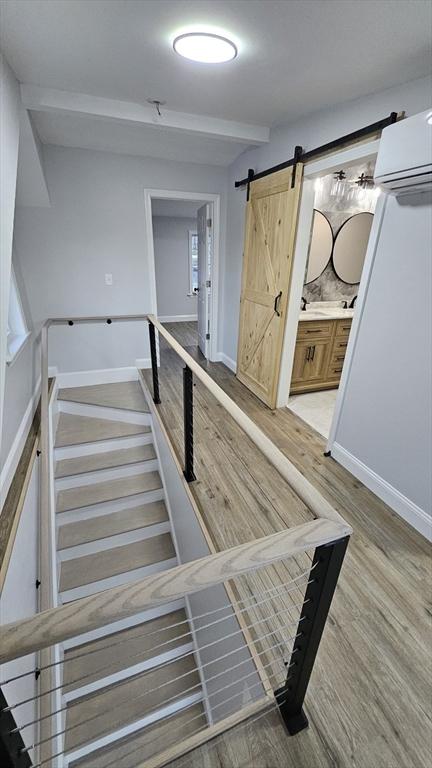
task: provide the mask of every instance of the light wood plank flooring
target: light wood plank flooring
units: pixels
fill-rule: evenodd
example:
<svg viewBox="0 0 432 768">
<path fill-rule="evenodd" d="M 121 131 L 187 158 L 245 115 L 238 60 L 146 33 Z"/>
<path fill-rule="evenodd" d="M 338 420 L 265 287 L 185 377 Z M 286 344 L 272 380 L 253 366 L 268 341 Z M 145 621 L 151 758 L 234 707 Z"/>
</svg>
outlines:
<svg viewBox="0 0 432 768">
<path fill-rule="evenodd" d="M 174 558 L 175 552 L 170 533 L 165 533 L 144 540 L 64 561 L 61 568 L 60 585 L 61 592 L 140 568 Z"/>
<path fill-rule="evenodd" d="M 142 764 L 144 760 L 166 749 L 179 743 L 200 728 L 206 726 L 206 719 L 202 703 L 198 703 L 169 718 L 169 730 L 165 721 L 154 724 L 141 731 L 130 735 L 120 741 L 113 747 L 109 747 L 72 764 L 72 768 L 130 768 L 138 764 Z"/>
<path fill-rule="evenodd" d="M 141 434 L 145 434 L 151 432 L 150 427 L 143 425 L 85 416 L 61 412 L 56 434 L 55 447 L 60 447 L 80 444 L 131 436 Z"/>
<path fill-rule="evenodd" d="M 166 653 L 179 646 L 184 646 L 193 640 L 189 632 L 189 626 L 184 609 L 180 609 L 135 626 L 66 651 L 65 656 L 64 677 L 64 690 L 73 690 L 83 684 L 83 678 L 86 685 L 98 679 L 105 674 L 113 674 L 129 666 L 153 659 L 155 655 L 154 646 L 163 642 L 160 652 Z"/>
<path fill-rule="evenodd" d="M 121 382 L 59 389 L 58 400 L 71 401 L 85 404 L 117 408 L 142 412 L 148 412 L 147 404 L 143 395 L 141 387 L 138 381 Z"/>
<path fill-rule="evenodd" d="M 60 550 L 112 536 L 168 521 L 168 516 L 164 501 L 156 501 L 121 510 L 92 518 L 85 519 L 59 526 L 58 535 L 58 549 Z"/>
<path fill-rule="evenodd" d="M 241 384 L 223 364 L 209 364 L 196 352 L 201 363 L 226 392 L 247 412 L 299 469 L 342 514 L 354 530 L 306 700 L 310 728 L 295 737 L 288 737 L 276 711 L 237 728 L 173 764 L 177 768 L 276 768 L 429 768 L 432 751 L 431 713 L 430 548 L 426 541 L 333 459 L 323 457 L 325 442 L 316 432 L 287 409 L 271 412 Z M 198 381 L 195 388 L 195 443 L 197 480 L 191 487 L 216 547 L 222 549 L 311 519 L 308 511 L 208 392 Z M 182 363 L 161 339 L 160 391 L 162 403 L 159 409 L 179 456 L 183 456 L 182 401 Z M 182 344 L 180 324 L 166 324 Z M 146 370 L 145 376 L 151 389 L 151 374 Z"/>
<path fill-rule="evenodd" d="M 56 478 L 65 477 L 73 475 L 83 474 L 103 469 L 118 467 L 155 459 L 156 455 L 154 448 L 152 444 L 145 444 L 126 448 L 81 456 L 69 459 L 63 459 L 56 462 L 55 475 Z"/>
<path fill-rule="evenodd" d="M 158 471 L 152 471 L 143 473 L 72 488 L 60 491 L 57 496 L 57 511 L 58 513 L 91 505 L 135 495 L 162 488 L 161 480 Z"/>
<path fill-rule="evenodd" d="M 199 691 L 200 680 L 193 656 L 189 655 L 181 658 L 168 665 L 157 667 L 113 686 L 108 687 L 84 699 L 79 699 L 69 705 L 67 711 L 69 728 L 66 734 L 65 750 L 70 750 L 134 722 L 154 712 L 169 698 L 174 703 L 177 699 L 183 697 L 185 689 L 194 687 L 194 691 Z M 146 695 L 146 691 L 152 691 L 152 695 Z"/>
</svg>

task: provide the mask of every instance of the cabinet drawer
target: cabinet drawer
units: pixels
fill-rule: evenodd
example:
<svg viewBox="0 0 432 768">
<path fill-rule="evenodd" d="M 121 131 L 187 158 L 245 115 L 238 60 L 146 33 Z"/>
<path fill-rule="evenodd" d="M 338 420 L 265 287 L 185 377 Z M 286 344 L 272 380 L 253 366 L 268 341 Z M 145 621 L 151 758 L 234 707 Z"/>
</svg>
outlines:
<svg viewBox="0 0 432 768">
<path fill-rule="evenodd" d="M 328 379 L 331 380 L 339 380 L 341 376 L 343 365 L 343 360 L 342 362 L 332 363 L 330 363 L 328 370 Z"/>
<path fill-rule="evenodd" d="M 333 345 L 333 354 L 336 355 L 345 354 L 347 346 L 348 346 L 348 337 L 342 338 L 335 337 Z"/>
<path fill-rule="evenodd" d="M 300 321 L 298 325 L 297 336 L 298 339 L 306 339 L 314 337 L 323 338 L 327 338 L 331 336 L 333 321 Z"/>
<path fill-rule="evenodd" d="M 345 358 L 345 350 L 342 350 L 338 352 L 333 352 L 332 356 L 330 360 L 330 367 L 334 366 L 335 367 L 340 367 L 343 365 Z"/>
<path fill-rule="evenodd" d="M 348 337 L 351 329 L 352 320 L 350 319 L 348 320 L 338 320 L 336 324 L 336 337 Z"/>
</svg>

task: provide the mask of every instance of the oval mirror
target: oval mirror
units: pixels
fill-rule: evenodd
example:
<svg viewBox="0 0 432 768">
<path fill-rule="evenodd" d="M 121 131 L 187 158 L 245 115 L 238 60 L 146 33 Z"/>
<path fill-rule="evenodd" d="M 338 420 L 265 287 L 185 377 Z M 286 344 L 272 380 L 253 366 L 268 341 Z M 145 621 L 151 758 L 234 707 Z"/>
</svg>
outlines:
<svg viewBox="0 0 432 768">
<path fill-rule="evenodd" d="M 360 282 L 361 275 L 371 228 L 373 219 L 373 214 L 366 212 L 362 212 L 351 217 L 345 222 L 339 230 L 336 236 L 333 251 L 333 263 L 334 269 L 337 275 L 344 283 L 355 284 Z"/>
<path fill-rule="evenodd" d="M 326 267 L 330 259 L 333 245 L 333 233 L 329 222 L 325 216 L 317 210 L 314 210 L 310 244 L 308 258 L 308 264 L 306 274 L 305 285 L 317 279 L 322 273 Z"/>
</svg>

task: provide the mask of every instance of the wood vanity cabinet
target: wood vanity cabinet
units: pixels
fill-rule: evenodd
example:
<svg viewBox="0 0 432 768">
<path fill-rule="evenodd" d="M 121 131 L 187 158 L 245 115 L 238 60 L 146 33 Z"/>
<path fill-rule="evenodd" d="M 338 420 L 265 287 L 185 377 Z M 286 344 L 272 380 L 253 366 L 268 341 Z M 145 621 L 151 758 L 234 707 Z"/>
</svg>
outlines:
<svg viewBox="0 0 432 768">
<path fill-rule="evenodd" d="M 346 352 L 351 325 L 351 319 L 335 320 L 330 319 L 317 321 L 299 321 L 290 390 L 291 394 L 338 387 Z"/>
</svg>

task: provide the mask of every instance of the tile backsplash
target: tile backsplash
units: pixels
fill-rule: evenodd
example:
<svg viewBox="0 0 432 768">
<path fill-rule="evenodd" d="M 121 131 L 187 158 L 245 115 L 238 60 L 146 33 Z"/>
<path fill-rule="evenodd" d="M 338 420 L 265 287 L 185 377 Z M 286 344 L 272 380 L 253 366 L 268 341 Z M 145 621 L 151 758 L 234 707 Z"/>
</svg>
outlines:
<svg viewBox="0 0 432 768">
<path fill-rule="evenodd" d="M 342 195 L 336 198 L 330 195 L 331 183 L 334 177 L 331 175 L 322 179 L 323 187 L 317 207 L 326 217 L 331 225 L 334 238 L 345 221 L 355 214 L 365 211 L 373 212 L 376 204 L 376 198 L 372 195 L 363 204 L 357 204 L 347 200 L 346 196 Z M 348 304 L 358 292 L 359 284 L 348 284 L 339 279 L 333 267 L 331 258 L 323 272 L 316 280 L 304 285 L 303 296 L 307 302 L 316 301 L 346 300 Z M 357 177 L 363 172 L 369 174 L 373 173 L 373 166 L 360 165 L 350 169 L 350 177 Z"/>
</svg>

